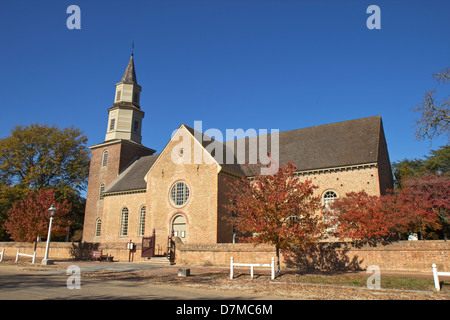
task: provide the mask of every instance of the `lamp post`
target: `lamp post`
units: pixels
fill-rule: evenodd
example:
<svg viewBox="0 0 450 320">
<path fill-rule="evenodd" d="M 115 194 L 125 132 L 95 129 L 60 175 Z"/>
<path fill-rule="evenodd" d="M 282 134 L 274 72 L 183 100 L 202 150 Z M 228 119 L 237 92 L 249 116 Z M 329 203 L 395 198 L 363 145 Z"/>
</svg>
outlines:
<svg viewBox="0 0 450 320">
<path fill-rule="evenodd" d="M 48 259 L 49 247 L 51 234 L 51 230 L 53 217 L 56 211 L 56 209 L 53 205 L 48 209 L 50 217 L 50 218 L 48 234 L 47 238 L 45 254 L 44 258 L 40 264 L 47 265 L 54 263 Z"/>
</svg>

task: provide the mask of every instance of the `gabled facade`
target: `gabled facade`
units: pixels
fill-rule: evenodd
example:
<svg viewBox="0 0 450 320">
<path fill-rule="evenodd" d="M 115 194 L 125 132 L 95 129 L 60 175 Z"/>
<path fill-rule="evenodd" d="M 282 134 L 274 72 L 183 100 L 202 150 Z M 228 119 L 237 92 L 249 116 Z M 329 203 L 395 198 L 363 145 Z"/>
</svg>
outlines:
<svg viewBox="0 0 450 320">
<path fill-rule="evenodd" d="M 220 243 L 233 241 L 233 229 L 224 221 L 227 186 L 226 180 L 232 177 L 253 176 L 252 167 L 235 163 L 224 163 L 225 156 L 219 159 L 218 155 L 231 151 L 237 154 L 236 146 L 242 142 L 247 151 L 256 138 L 256 146 L 260 145 L 260 137 L 248 138 L 220 143 L 185 125 L 181 125 L 162 151 L 156 155 L 154 150 L 142 146 L 139 139 L 132 135 L 134 117 L 127 116 L 120 120 L 127 122 L 128 137 L 108 131 L 105 142 L 91 147 L 92 152 L 83 240 L 89 242 L 112 243 L 133 241 L 139 243 L 143 236 L 150 236 L 155 229 L 157 252 L 162 253 L 167 249 L 167 237 L 173 232 L 185 243 Z M 391 168 L 382 123 L 380 116 L 365 118 L 282 132 L 278 133 L 277 151 L 280 167 L 291 161 L 297 166 L 297 175 L 305 179 L 312 179 L 325 205 L 348 192 L 365 190 L 370 195 L 382 195 L 393 183 Z M 109 124 L 114 117 L 111 111 L 131 110 L 141 121 L 144 115 L 139 106 L 128 100 L 115 103 L 109 110 Z M 130 85 L 129 91 L 138 90 L 132 56 L 122 81 L 116 86 L 122 90 L 121 83 Z M 106 152 L 108 164 L 104 166 Z M 270 153 L 272 144 L 267 144 Z M 275 136 L 268 135 L 270 141 Z"/>
</svg>

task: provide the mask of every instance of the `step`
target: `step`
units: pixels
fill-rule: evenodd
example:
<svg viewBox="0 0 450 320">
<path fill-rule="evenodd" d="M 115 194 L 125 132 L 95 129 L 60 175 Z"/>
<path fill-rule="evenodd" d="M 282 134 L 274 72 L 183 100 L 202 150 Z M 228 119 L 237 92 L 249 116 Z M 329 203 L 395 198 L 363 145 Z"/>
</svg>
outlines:
<svg viewBox="0 0 450 320">
<path fill-rule="evenodd" d="M 165 265 L 170 265 L 175 264 L 166 258 L 168 257 L 153 257 L 142 261 L 146 261 L 144 262 L 152 264 Z"/>
</svg>

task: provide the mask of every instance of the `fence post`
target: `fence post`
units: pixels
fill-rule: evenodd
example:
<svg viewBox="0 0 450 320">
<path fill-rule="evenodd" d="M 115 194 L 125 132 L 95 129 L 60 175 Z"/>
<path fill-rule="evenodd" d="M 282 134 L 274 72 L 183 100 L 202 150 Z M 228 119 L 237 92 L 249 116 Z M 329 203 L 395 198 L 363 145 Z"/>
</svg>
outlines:
<svg viewBox="0 0 450 320">
<path fill-rule="evenodd" d="M 36 251 L 34 251 L 32 258 L 32 264 L 34 264 L 36 259 Z"/>
<path fill-rule="evenodd" d="M 274 280 L 275 278 L 275 262 L 274 257 L 272 257 L 271 262 L 271 279 Z"/>
<path fill-rule="evenodd" d="M 230 262 L 230 279 L 233 279 L 233 257 L 231 257 Z"/>
<path fill-rule="evenodd" d="M 432 265 L 433 275 L 435 287 L 437 291 L 440 291 L 440 287 L 438 275 L 437 271 L 436 264 L 433 263 Z"/>
<path fill-rule="evenodd" d="M 1 254 L 0 262 L 3 261 L 4 253 L 5 253 L 5 249 L 3 247 Z"/>
<path fill-rule="evenodd" d="M 17 264 L 18 261 L 20 250 L 21 249 L 17 249 L 16 259 L 15 261 Z"/>
</svg>

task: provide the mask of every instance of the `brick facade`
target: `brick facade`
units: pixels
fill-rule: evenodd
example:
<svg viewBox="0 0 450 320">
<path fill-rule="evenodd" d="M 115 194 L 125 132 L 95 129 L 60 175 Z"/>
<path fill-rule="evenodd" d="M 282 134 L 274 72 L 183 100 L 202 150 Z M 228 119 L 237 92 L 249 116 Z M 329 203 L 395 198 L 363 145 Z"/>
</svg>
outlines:
<svg viewBox="0 0 450 320">
<path fill-rule="evenodd" d="M 95 235 L 96 223 L 97 219 L 104 217 L 112 224 L 111 219 L 106 218 L 107 213 L 117 211 L 109 205 L 108 211 L 104 211 L 105 198 L 102 200 L 100 196 L 100 187 L 103 183 L 106 189 L 125 168 L 137 157 L 152 154 L 154 151 L 138 144 L 127 141 L 119 140 L 107 142 L 97 145 L 91 147 L 91 155 L 89 176 L 87 193 L 84 225 L 83 232 L 83 240 L 90 242 L 99 240 Z M 105 151 L 108 153 L 106 166 L 103 166 L 103 160 Z M 120 210 L 117 214 L 120 216 Z"/>
</svg>

